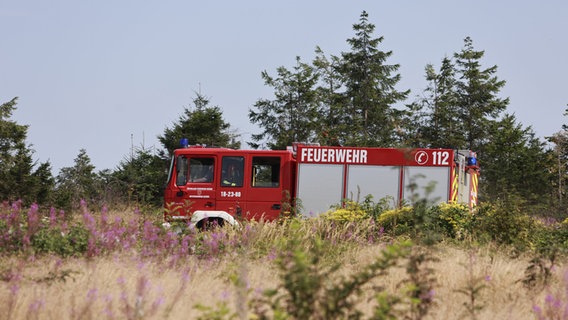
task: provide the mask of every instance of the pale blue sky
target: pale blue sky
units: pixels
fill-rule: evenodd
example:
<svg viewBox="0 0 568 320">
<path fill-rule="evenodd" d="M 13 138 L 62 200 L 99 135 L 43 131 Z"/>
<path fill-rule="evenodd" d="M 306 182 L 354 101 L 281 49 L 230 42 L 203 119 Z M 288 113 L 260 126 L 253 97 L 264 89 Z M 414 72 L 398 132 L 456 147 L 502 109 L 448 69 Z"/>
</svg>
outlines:
<svg viewBox="0 0 568 320">
<path fill-rule="evenodd" d="M 20 99 L 13 118 L 19 123 L 29 125 L 28 142 L 33 144 L 36 159 L 51 162 L 56 175 L 61 167 L 71 166 L 80 149 L 84 148 L 98 170 L 115 168 L 130 152 L 132 135 L 135 146 L 160 147 L 156 137 L 174 122 L 190 104 L 198 90 L 223 110 L 225 118 L 247 141 L 249 133 L 260 131 L 248 121 L 248 110 L 259 98 L 272 98 L 272 90 L 264 85 L 260 75 L 264 69 L 274 76 L 276 67 L 294 68 L 296 55 L 311 63 L 317 45 L 329 56 L 350 50 L 345 40 L 354 36 L 352 25 L 358 22 L 362 10 L 368 11 L 370 22 L 376 25 L 375 37 L 385 36 L 380 49 L 394 53 L 386 63 L 401 65 L 399 90 L 412 89 L 409 102 L 425 88 L 424 67 L 430 62 L 438 69 L 441 59 L 463 49 L 463 38 L 470 36 L 476 50 L 485 50 L 483 67 L 498 66 L 497 77 L 508 82 L 500 95 L 511 98 L 508 112 L 513 113 L 524 126 L 532 126 L 540 138 L 558 131 L 568 120 L 562 116 L 568 102 L 568 0 L 538 1 L 381 1 L 377 0 L 357 1 L 180 1 L 86 1 L 54 0 L 48 1 L 0 0 L 0 101 L 5 102 L 17 95 Z"/>
</svg>

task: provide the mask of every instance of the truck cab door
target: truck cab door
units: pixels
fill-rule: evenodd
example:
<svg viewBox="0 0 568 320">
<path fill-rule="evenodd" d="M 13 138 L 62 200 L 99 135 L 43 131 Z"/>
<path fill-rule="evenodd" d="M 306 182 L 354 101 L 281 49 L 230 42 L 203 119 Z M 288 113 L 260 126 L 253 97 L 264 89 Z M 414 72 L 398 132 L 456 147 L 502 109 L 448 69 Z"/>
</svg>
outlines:
<svg viewBox="0 0 568 320">
<path fill-rule="evenodd" d="M 175 204 L 179 206 L 183 207 L 183 216 L 190 217 L 193 212 L 197 210 L 215 210 L 216 206 L 215 191 L 215 181 L 219 178 L 215 176 L 216 162 L 216 157 L 205 155 L 180 155 L 176 161 L 176 171 L 175 184 L 178 190 L 175 194 Z"/>
<path fill-rule="evenodd" d="M 215 210 L 216 206 L 215 188 L 216 174 L 215 176 L 216 160 L 216 156 L 203 156 L 193 156 L 189 158 L 189 176 L 187 190 L 188 198 L 192 204 L 192 212 L 199 210 Z"/>
<path fill-rule="evenodd" d="M 251 161 L 251 174 L 249 182 L 250 186 L 247 193 L 247 210 L 245 218 L 259 220 L 262 218 L 270 221 L 278 218 L 283 209 L 282 201 L 285 196 L 284 191 L 283 174 L 282 157 L 277 155 L 253 155 Z"/>
<path fill-rule="evenodd" d="M 216 184 L 217 206 L 217 210 L 225 212 L 238 219 L 243 217 L 243 213 L 246 212 L 246 193 L 247 189 L 245 185 L 246 180 L 245 178 L 248 173 L 245 166 L 245 155 L 227 155 L 221 157 L 220 164 L 220 176 L 218 181 Z"/>
</svg>

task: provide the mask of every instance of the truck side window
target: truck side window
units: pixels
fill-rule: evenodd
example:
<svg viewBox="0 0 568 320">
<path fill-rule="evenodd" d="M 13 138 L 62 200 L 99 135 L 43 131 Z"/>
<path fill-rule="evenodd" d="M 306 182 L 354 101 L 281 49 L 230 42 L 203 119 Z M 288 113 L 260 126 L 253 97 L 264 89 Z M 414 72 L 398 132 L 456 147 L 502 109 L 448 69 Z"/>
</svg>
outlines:
<svg viewBox="0 0 568 320">
<path fill-rule="evenodd" d="M 227 156 L 222 158 L 222 171 L 221 186 L 242 187 L 243 185 L 244 161 L 244 157 L 232 156 Z"/>
<path fill-rule="evenodd" d="M 184 156 L 179 156 L 177 157 L 176 166 L 176 185 L 178 186 L 182 186 L 186 184 L 187 183 L 188 171 L 188 159 Z"/>
<path fill-rule="evenodd" d="M 279 187 L 280 183 L 280 157 L 253 157 L 252 164 L 252 168 L 251 185 L 254 187 Z"/>
<path fill-rule="evenodd" d="M 190 166 L 190 182 L 194 182 L 209 183 L 213 182 L 214 174 L 214 158 L 191 158 L 189 166 Z"/>
</svg>

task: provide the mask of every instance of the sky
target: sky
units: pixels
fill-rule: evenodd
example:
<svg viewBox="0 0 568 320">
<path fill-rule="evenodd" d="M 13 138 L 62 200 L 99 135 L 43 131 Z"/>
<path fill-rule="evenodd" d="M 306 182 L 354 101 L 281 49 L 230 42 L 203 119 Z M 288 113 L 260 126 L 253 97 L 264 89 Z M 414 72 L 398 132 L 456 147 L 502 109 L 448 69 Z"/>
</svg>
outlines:
<svg viewBox="0 0 568 320">
<path fill-rule="evenodd" d="M 378 49 L 392 52 L 387 64 L 398 64 L 401 78 L 396 90 L 412 90 L 407 102 L 412 102 L 427 87 L 424 68 L 429 63 L 438 69 L 443 58 L 452 56 L 463 48 L 465 37 L 472 37 L 474 50 L 485 50 L 481 68 L 498 66 L 496 77 L 507 82 L 499 97 L 511 99 L 506 112 L 514 114 L 524 127 L 530 126 L 540 139 L 558 132 L 568 121 L 563 115 L 568 103 L 568 0 L 530 1 L 500 1 L 422 0 L 392 1 L 374 0 L 202 1 L 182 0 L 144 1 L 0 0 L 0 104 L 18 96 L 17 108 L 12 117 L 17 123 L 29 126 L 27 140 L 34 151 L 34 159 L 40 162 L 49 161 L 56 176 L 62 167 L 71 167 L 80 150 L 85 149 L 96 170 L 114 169 L 130 155 L 132 148 L 162 149 L 157 137 L 177 121 L 199 92 L 222 110 L 224 118 L 241 137 L 242 144 L 250 140 L 250 133 L 260 133 L 260 128 L 249 121 L 248 112 L 258 99 L 273 99 L 273 90 L 265 85 L 261 77 L 262 70 L 273 76 L 282 65 L 292 71 L 298 55 L 306 64 L 313 60 L 316 46 L 320 47 L 328 57 L 350 51 L 347 39 L 354 37 L 353 24 L 358 23 L 362 12 L 366 11 L 375 29 L 374 37 L 385 37 Z"/>
</svg>

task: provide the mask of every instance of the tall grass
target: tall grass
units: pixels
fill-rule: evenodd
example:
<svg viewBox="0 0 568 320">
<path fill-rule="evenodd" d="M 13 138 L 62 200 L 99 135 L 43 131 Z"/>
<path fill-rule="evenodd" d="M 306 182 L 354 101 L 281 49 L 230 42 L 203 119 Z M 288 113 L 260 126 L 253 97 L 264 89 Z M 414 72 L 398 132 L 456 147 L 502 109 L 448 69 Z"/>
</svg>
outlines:
<svg viewBox="0 0 568 320">
<path fill-rule="evenodd" d="M 554 245 L 555 250 L 544 250 L 545 245 L 533 245 L 533 249 L 520 252 L 515 242 L 527 235 L 523 230 L 515 234 L 510 229 L 506 238 L 482 234 L 472 226 L 487 224 L 499 208 L 471 219 L 455 209 L 437 208 L 436 215 L 444 220 L 414 219 L 408 209 L 353 221 L 322 218 L 305 220 L 290 218 L 274 223 L 246 222 L 239 228 L 224 227 L 206 231 L 199 231 L 185 225 L 168 229 L 162 227 L 159 213 L 132 211 L 92 210 L 83 202 L 79 212 L 66 213 L 52 209 L 43 211 L 36 206 L 25 208 L 17 202 L 1 204 L 0 213 L 0 316 L 9 319 L 231 319 L 328 319 L 332 318 L 391 319 L 566 319 L 568 282 L 561 242 Z M 526 222 L 528 228 L 547 239 L 553 230 L 562 233 L 562 224 L 534 224 Z M 434 244 L 411 237 L 401 231 L 413 229 L 413 237 L 426 235 L 426 227 L 440 234 Z M 429 221 L 427 225 L 415 221 Z"/>
</svg>

